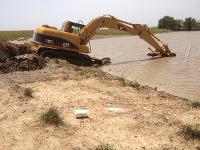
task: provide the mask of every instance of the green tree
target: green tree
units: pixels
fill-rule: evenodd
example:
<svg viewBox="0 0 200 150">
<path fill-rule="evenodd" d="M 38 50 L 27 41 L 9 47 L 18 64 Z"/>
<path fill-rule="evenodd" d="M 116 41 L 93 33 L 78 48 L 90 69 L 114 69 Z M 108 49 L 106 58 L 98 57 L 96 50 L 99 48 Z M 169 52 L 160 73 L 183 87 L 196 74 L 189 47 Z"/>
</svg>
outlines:
<svg viewBox="0 0 200 150">
<path fill-rule="evenodd" d="M 183 20 L 179 19 L 177 19 L 175 20 L 176 24 L 176 30 L 180 31 L 183 27 Z"/>
<path fill-rule="evenodd" d="M 158 28 L 164 28 L 174 30 L 176 29 L 177 23 L 175 19 L 173 18 L 175 17 L 165 16 L 159 20 L 158 24 Z"/>
<path fill-rule="evenodd" d="M 191 31 L 194 27 L 195 29 L 196 23 L 196 19 L 191 17 L 187 17 L 189 18 L 185 18 L 185 20 L 183 24 L 184 28 L 189 31 Z"/>
</svg>

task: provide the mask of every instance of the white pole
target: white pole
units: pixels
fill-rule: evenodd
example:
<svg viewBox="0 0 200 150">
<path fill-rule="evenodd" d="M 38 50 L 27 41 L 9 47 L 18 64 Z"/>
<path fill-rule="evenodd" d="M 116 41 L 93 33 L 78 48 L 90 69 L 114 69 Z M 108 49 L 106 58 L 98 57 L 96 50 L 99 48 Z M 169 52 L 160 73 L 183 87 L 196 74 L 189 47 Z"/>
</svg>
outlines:
<svg viewBox="0 0 200 150">
<path fill-rule="evenodd" d="M 187 55 L 185 61 L 186 64 L 188 59 L 188 58 L 190 54 L 192 44 L 190 43 Z"/>
</svg>

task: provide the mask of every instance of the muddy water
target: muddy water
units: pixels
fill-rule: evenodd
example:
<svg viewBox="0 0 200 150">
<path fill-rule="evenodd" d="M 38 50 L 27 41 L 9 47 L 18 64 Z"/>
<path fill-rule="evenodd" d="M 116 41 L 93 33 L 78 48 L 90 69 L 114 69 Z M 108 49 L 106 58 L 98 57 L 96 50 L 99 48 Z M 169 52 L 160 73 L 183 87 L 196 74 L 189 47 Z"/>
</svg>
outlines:
<svg viewBox="0 0 200 150">
<path fill-rule="evenodd" d="M 99 58 L 104 57 L 110 57 L 112 60 L 112 64 L 108 66 L 103 67 L 103 70 L 110 72 L 117 75 L 123 76 L 131 80 L 136 80 L 144 85 L 148 85 L 154 87 L 158 87 L 158 90 L 162 91 L 166 91 L 172 94 L 183 97 L 187 98 L 193 101 L 200 101 L 200 32 L 176 32 L 172 33 L 159 34 L 157 35 L 161 40 L 168 44 L 171 50 L 177 54 L 177 57 L 164 58 L 158 59 L 152 59 L 145 55 L 149 52 L 148 49 L 148 45 L 137 37 L 129 36 L 131 37 L 121 37 L 105 39 L 93 40 L 91 43 L 92 47 L 92 51 L 91 55 Z M 190 55 L 186 64 L 185 61 L 190 42 L 192 43 L 192 47 Z"/>
</svg>

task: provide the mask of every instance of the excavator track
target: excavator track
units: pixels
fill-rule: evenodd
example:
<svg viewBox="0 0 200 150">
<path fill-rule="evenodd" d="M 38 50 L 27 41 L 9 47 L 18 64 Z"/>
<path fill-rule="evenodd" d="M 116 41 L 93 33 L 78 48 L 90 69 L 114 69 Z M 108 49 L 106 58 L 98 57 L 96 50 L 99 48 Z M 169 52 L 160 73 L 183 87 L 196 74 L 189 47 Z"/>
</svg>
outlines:
<svg viewBox="0 0 200 150">
<path fill-rule="evenodd" d="M 82 66 L 92 66 L 96 65 L 99 66 L 107 64 L 111 63 L 110 62 L 110 58 L 96 59 L 98 58 L 91 57 L 88 55 L 82 54 L 77 52 L 69 51 L 58 49 L 54 49 L 42 47 L 38 49 L 37 54 L 44 58 L 46 57 L 50 58 L 54 58 L 65 59 L 69 62 L 73 64 L 79 65 Z"/>
</svg>

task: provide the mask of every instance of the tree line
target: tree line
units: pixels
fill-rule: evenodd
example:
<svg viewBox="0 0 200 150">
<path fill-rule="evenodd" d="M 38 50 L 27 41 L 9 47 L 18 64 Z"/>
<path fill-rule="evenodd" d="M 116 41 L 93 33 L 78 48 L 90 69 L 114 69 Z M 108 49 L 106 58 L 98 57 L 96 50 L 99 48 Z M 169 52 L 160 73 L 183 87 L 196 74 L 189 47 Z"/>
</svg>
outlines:
<svg viewBox="0 0 200 150">
<path fill-rule="evenodd" d="M 188 17 L 183 20 L 179 19 L 175 19 L 174 17 L 168 16 L 164 16 L 163 18 L 159 19 L 158 24 L 158 28 L 163 28 L 171 30 L 180 31 L 184 30 L 189 31 L 196 30 L 200 30 L 200 22 L 195 19 L 196 18 Z"/>
</svg>

